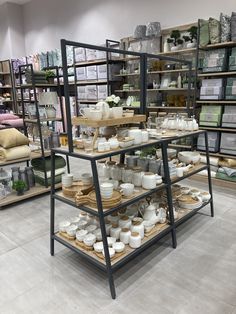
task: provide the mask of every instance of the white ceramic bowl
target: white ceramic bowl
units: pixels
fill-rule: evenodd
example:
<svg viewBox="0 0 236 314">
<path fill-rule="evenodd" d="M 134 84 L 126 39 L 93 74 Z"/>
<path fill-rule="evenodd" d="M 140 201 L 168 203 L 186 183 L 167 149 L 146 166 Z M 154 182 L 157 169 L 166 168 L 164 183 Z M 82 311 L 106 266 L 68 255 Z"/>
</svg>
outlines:
<svg viewBox="0 0 236 314">
<path fill-rule="evenodd" d="M 102 240 L 102 236 L 101 229 L 97 229 L 93 231 L 93 233 L 96 237 L 97 241 L 101 241 Z"/>
<path fill-rule="evenodd" d="M 76 233 L 76 239 L 81 242 L 85 239 L 84 238 L 88 233 L 88 231 L 83 229 L 82 230 L 78 230 Z"/>
<path fill-rule="evenodd" d="M 125 248 L 125 244 L 122 242 L 114 242 L 112 246 L 116 253 L 118 253 L 123 252 Z"/>
<path fill-rule="evenodd" d="M 83 241 L 85 245 L 89 246 L 93 246 L 93 245 L 96 241 L 96 236 L 94 234 L 90 233 L 89 233 L 84 237 Z"/>
<path fill-rule="evenodd" d="M 74 237 L 75 236 L 78 229 L 77 225 L 70 225 L 70 226 L 66 228 L 66 232 L 69 236 Z"/>
<path fill-rule="evenodd" d="M 116 238 L 112 237 L 107 237 L 108 246 L 110 246 L 110 247 L 116 242 Z"/>
<path fill-rule="evenodd" d="M 85 220 L 80 220 L 77 225 L 79 229 L 85 229 L 88 224 L 89 223 Z"/>
<path fill-rule="evenodd" d="M 178 153 L 178 159 L 182 162 L 186 163 L 187 164 L 193 163 L 194 164 L 198 163 L 200 161 L 200 157 L 201 157 L 200 153 L 196 152 L 188 151 L 183 151 Z"/>
<path fill-rule="evenodd" d="M 88 225 L 85 229 L 89 232 L 87 233 L 92 233 L 97 229 L 97 225 L 90 224 L 92 225 Z"/>
<path fill-rule="evenodd" d="M 97 242 L 95 243 L 94 243 L 93 247 L 96 252 L 101 253 L 103 250 L 103 242 Z"/>
<path fill-rule="evenodd" d="M 109 249 L 109 253 L 110 257 L 111 258 L 115 256 L 115 252 L 114 248 L 110 247 L 107 249 Z M 102 253 L 105 258 L 105 253 L 103 248 Z"/>
<path fill-rule="evenodd" d="M 181 189 L 180 189 L 182 194 L 186 195 L 189 194 L 190 190 L 190 188 L 186 187 L 181 187 Z"/>
<path fill-rule="evenodd" d="M 201 195 L 200 196 L 203 202 L 206 202 L 210 200 L 211 196 L 211 194 L 207 192 L 203 192 L 199 194 Z"/>
<path fill-rule="evenodd" d="M 76 217 L 78 216 L 70 218 L 71 224 L 78 224 L 80 220 L 80 217 Z"/>
<path fill-rule="evenodd" d="M 71 225 L 70 221 L 63 221 L 59 223 L 59 231 L 62 232 L 66 232 L 66 229 Z"/>
</svg>

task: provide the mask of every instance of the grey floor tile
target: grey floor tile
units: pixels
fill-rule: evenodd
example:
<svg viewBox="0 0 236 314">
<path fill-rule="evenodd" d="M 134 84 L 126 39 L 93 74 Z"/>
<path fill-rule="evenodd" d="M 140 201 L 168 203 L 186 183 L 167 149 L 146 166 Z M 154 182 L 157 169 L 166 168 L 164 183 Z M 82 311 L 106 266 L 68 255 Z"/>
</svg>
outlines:
<svg viewBox="0 0 236 314">
<path fill-rule="evenodd" d="M 5 236 L 4 234 L 0 233 L 0 255 L 5 253 L 17 247 L 17 244 L 12 241 Z"/>
</svg>

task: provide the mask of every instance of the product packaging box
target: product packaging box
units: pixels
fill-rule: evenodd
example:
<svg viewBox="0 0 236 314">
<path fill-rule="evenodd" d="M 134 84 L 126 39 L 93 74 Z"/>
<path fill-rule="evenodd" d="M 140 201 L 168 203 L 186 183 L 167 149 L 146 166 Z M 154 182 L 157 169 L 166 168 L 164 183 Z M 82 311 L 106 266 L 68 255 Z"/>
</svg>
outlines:
<svg viewBox="0 0 236 314">
<path fill-rule="evenodd" d="M 97 80 L 98 76 L 97 78 L 97 66 L 87 66 L 86 68 L 86 72 L 87 80 Z"/>
<path fill-rule="evenodd" d="M 214 127 L 220 126 L 221 122 L 222 110 L 222 106 L 205 106 L 203 105 L 201 110 L 200 117 L 199 121 L 201 126 L 216 126 Z"/>
<path fill-rule="evenodd" d="M 228 133 L 222 132 L 221 135 L 220 152 L 223 153 L 227 154 L 236 155 L 236 134 L 234 133 Z"/>
<path fill-rule="evenodd" d="M 219 150 L 219 132 L 210 132 L 212 131 L 208 132 L 208 141 L 209 151 L 212 152 L 218 152 Z M 197 149 L 200 150 L 204 151 L 206 150 L 205 143 L 205 138 L 204 134 L 200 134 L 198 138 L 197 145 Z"/>
<path fill-rule="evenodd" d="M 87 85 L 86 88 L 86 99 L 91 100 L 97 100 L 97 86 L 95 85 Z"/>
<path fill-rule="evenodd" d="M 85 48 L 77 47 L 79 48 L 75 48 L 75 62 L 82 62 L 86 61 L 86 53 Z"/>
<path fill-rule="evenodd" d="M 207 51 L 203 60 L 203 72 L 214 72 L 225 71 L 227 66 L 226 59 L 226 50 L 224 47 L 223 49 L 219 49 L 210 51 Z"/>
<path fill-rule="evenodd" d="M 107 92 L 107 85 L 98 85 L 97 88 L 98 96 L 98 100 L 105 100 L 108 95 Z"/>
<path fill-rule="evenodd" d="M 93 61 L 97 59 L 97 51 L 93 49 L 90 49 L 86 48 L 86 60 L 89 61 Z"/>
<path fill-rule="evenodd" d="M 77 97 L 79 101 L 81 99 L 82 100 L 86 99 L 86 87 L 84 86 L 78 86 L 77 89 Z"/>
<path fill-rule="evenodd" d="M 76 70 L 76 75 L 77 81 L 83 81 L 87 79 L 86 67 L 77 67 Z"/>
</svg>

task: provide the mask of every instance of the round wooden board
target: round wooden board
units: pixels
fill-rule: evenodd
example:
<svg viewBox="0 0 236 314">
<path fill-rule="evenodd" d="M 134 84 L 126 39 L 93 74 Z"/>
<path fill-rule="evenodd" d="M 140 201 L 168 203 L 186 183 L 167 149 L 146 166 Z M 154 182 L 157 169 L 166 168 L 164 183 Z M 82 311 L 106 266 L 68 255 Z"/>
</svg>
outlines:
<svg viewBox="0 0 236 314">
<path fill-rule="evenodd" d="M 93 189 L 93 185 L 84 185 L 82 181 L 77 181 L 73 182 L 72 186 L 68 187 L 63 187 L 62 185 L 62 191 L 65 196 L 71 197 L 75 197 L 78 192 L 80 192 L 85 195 L 89 193 Z"/>
</svg>

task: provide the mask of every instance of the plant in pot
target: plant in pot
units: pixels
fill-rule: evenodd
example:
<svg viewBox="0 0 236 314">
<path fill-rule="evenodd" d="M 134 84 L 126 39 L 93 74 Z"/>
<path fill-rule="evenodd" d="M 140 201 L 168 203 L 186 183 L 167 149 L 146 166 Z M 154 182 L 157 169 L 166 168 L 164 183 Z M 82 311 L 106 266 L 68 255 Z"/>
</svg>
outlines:
<svg viewBox="0 0 236 314">
<path fill-rule="evenodd" d="M 174 46 L 172 48 L 171 46 L 171 51 L 174 51 L 179 50 L 180 47 L 178 45 L 178 40 L 179 40 L 181 35 L 179 30 L 173 30 L 171 33 L 170 38 L 168 38 L 169 42 L 172 42 Z"/>
<path fill-rule="evenodd" d="M 109 104 L 110 108 L 110 118 L 122 118 L 123 114 L 123 109 L 120 105 L 119 107 L 120 97 L 113 94 L 114 95 L 109 96 L 106 98 L 106 102 Z"/>
<path fill-rule="evenodd" d="M 24 190 L 26 187 L 26 186 L 25 182 L 21 180 L 18 180 L 14 182 L 12 188 L 17 191 L 17 195 L 20 196 L 24 194 Z"/>
<path fill-rule="evenodd" d="M 196 46 L 197 36 L 197 32 L 198 28 L 195 26 L 190 27 L 187 31 L 190 34 L 188 35 L 183 36 L 183 38 L 187 44 L 186 47 L 189 48 L 194 48 Z"/>
<path fill-rule="evenodd" d="M 46 75 L 46 80 L 47 80 L 49 84 L 54 84 L 55 73 L 51 70 L 46 70 L 46 72 L 45 77 Z"/>
</svg>

